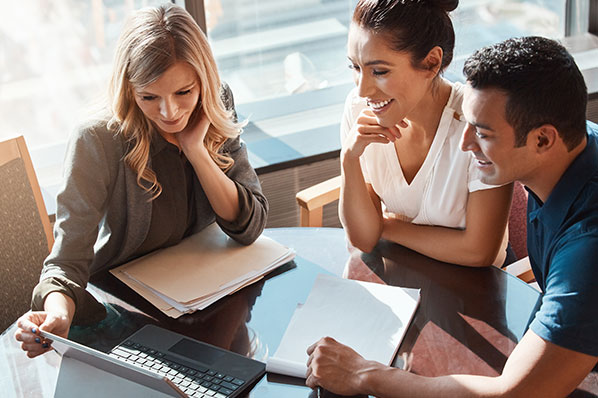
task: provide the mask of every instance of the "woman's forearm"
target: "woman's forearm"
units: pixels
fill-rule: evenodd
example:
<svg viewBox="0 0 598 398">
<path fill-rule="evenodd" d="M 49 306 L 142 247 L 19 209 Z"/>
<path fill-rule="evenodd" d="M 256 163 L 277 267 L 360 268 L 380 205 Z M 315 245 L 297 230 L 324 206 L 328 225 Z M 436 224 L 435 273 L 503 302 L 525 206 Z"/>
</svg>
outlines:
<svg viewBox="0 0 598 398">
<path fill-rule="evenodd" d="M 438 226 L 420 225 L 394 219 L 385 219 L 381 238 L 395 242 L 434 259 L 441 261 L 468 266 L 484 266 L 491 265 L 496 257 L 499 247 L 491 244 L 492 242 L 481 243 L 467 232 L 469 231 Z"/>
<path fill-rule="evenodd" d="M 192 156 L 188 158 L 192 165 L 209 202 L 215 213 L 224 220 L 231 222 L 237 219 L 240 209 L 237 188 L 235 184 L 214 162 L 209 155 L 206 149 L 205 151 L 199 151 Z"/>
<path fill-rule="evenodd" d="M 68 324 L 71 324 L 74 316 L 76 307 L 74 302 L 72 298 L 60 292 L 54 291 L 47 295 L 44 301 L 44 310 L 47 312 L 51 312 L 55 314 L 60 314 L 68 319 Z"/>
<path fill-rule="evenodd" d="M 339 215 L 349 240 L 352 245 L 365 252 L 370 252 L 379 240 L 382 230 L 382 220 L 380 208 L 374 205 L 373 198 L 366 184 L 363 176 L 358 158 L 354 159 L 347 156 L 342 156 L 341 167 L 342 165 L 342 177 L 339 207 Z"/>
<path fill-rule="evenodd" d="M 423 254 L 441 261 L 468 266 L 485 266 L 493 264 L 502 245 L 506 228 L 512 192 L 512 184 L 501 187 L 473 192 L 469 194 L 466 210 L 466 228 L 462 230 L 438 226 L 418 225 L 392 219 L 385 219 L 382 237 L 400 244 Z"/>
</svg>

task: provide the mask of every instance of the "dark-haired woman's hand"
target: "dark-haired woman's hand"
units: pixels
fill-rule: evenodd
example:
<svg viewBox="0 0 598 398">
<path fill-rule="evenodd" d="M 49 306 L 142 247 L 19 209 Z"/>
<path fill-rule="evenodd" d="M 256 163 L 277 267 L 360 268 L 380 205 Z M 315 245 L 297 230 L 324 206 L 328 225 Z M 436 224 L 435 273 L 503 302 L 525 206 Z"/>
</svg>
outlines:
<svg viewBox="0 0 598 398">
<path fill-rule="evenodd" d="M 368 145 L 374 143 L 382 143 L 384 144 L 392 142 L 401 137 L 400 128 L 407 127 L 407 123 L 402 121 L 397 125 L 390 128 L 384 127 L 379 125 L 376 117 L 370 109 L 366 108 L 361 111 L 357 118 L 343 147 L 344 155 L 352 158 L 357 159 L 361 156 Z"/>
</svg>

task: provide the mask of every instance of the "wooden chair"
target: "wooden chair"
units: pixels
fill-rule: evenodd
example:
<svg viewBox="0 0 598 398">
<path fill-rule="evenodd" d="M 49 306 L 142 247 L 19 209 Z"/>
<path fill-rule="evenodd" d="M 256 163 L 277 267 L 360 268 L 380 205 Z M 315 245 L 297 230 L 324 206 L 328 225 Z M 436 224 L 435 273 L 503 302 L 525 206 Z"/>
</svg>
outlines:
<svg viewBox="0 0 598 398">
<path fill-rule="evenodd" d="M 38 282 L 42 264 L 53 244 L 52 230 L 42 197 L 41 192 L 24 139 L 22 136 L 0 142 L 0 223 L 3 227 L 0 231 L 0 273 L 3 287 L 0 291 L 0 330 L 4 330 L 30 308 L 31 295 L 33 288 Z"/>
<path fill-rule="evenodd" d="M 337 176 L 300 191 L 296 195 L 296 199 L 300 209 L 300 227 L 322 227 L 322 222 L 323 206 L 334 201 L 339 199 L 340 191 L 341 177 Z M 526 227 L 527 193 L 521 183 L 515 182 L 508 226 L 509 230 L 509 241 L 518 259 L 521 260 L 527 256 L 526 239 Z M 529 283 L 534 280 L 534 276 L 528 262 L 524 261 L 518 261 L 504 268 L 506 271 Z"/>
<path fill-rule="evenodd" d="M 340 194 L 341 176 L 337 176 L 300 191 L 295 195 L 300 209 L 300 227 L 322 227 L 323 208 L 326 204 L 331 203 L 339 199 Z"/>
</svg>

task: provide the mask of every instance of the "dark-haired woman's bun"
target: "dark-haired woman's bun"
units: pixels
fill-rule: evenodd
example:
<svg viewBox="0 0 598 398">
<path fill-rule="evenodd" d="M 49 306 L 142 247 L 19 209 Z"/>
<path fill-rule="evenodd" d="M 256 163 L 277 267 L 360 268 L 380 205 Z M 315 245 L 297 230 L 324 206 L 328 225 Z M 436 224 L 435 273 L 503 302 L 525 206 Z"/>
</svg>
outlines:
<svg viewBox="0 0 598 398">
<path fill-rule="evenodd" d="M 456 9 L 458 5 L 459 1 L 457 0 L 423 0 L 426 1 L 430 4 L 443 10 L 446 12 L 450 12 Z"/>
</svg>

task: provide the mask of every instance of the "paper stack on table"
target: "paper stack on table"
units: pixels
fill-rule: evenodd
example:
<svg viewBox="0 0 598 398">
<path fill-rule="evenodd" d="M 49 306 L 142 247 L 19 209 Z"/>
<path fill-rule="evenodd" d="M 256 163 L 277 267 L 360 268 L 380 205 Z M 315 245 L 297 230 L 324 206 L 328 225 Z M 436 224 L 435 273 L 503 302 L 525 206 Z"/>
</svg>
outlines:
<svg viewBox="0 0 598 398">
<path fill-rule="evenodd" d="M 110 271 L 115 276 L 166 314 L 174 318 L 205 308 L 219 299 L 257 281 L 273 269 L 292 260 L 295 255 L 294 251 L 262 235 L 253 244 L 246 246 L 239 244 L 226 235 L 215 223 L 196 234 L 188 237 L 175 246 L 156 251 L 118 267 Z"/>
<path fill-rule="evenodd" d="M 305 378 L 307 370 L 307 348 L 321 338 L 329 336 L 350 347 L 366 359 L 380 362 L 387 365 L 391 364 L 419 303 L 419 290 L 345 279 L 334 276 L 319 274 L 305 303 L 297 308 L 288 326 L 276 353 L 267 360 L 266 371 Z"/>
</svg>

